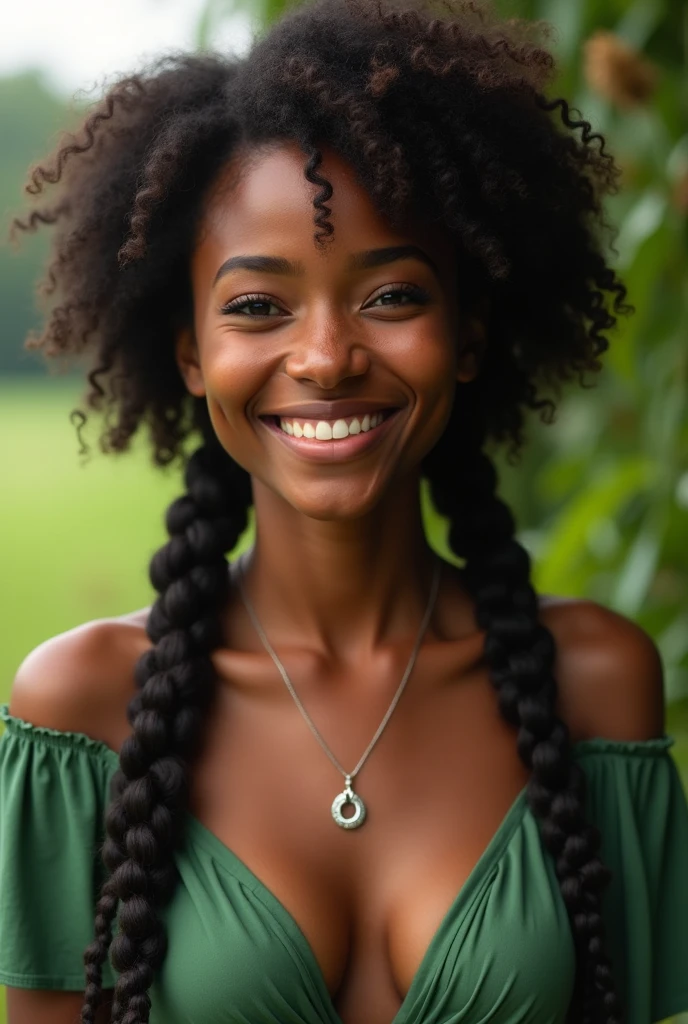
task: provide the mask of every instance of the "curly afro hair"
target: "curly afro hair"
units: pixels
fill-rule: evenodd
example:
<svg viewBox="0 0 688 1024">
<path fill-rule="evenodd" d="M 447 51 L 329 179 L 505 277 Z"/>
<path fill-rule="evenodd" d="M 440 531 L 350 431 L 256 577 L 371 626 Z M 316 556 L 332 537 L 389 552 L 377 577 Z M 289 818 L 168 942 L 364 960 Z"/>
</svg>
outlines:
<svg viewBox="0 0 688 1024">
<path fill-rule="evenodd" d="M 304 176 L 319 187 L 314 203 L 314 244 L 325 247 L 334 229 L 328 218 L 332 186 L 319 170 L 323 144 L 331 145 L 353 166 L 377 208 L 395 227 L 411 207 L 452 233 L 460 269 L 457 288 L 466 304 L 486 298 L 488 342 L 480 373 L 463 388 L 444 433 L 421 467 L 436 506 L 450 521 L 449 544 L 465 566 L 500 712 L 514 728 L 519 755 L 530 772 L 526 796 L 554 861 L 575 942 L 578 971 L 568 1019 L 576 1024 L 619 1024 L 625 1016 L 604 944 L 601 896 L 611 874 L 599 859 L 600 833 L 585 817 L 586 775 L 571 755 L 568 728 L 555 714 L 554 639 L 539 619 L 528 554 L 516 540 L 513 516 L 496 493 L 497 477 L 485 445 L 507 442 L 511 459 L 522 447 L 525 415 L 533 409 L 550 422 L 561 383 L 599 369 L 607 331 L 632 307 L 605 254 L 603 198 L 616 190 L 619 170 L 588 122 L 575 117 L 566 100 L 545 95 L 556 71 L 544 23 L 500 19 L 488 4 L 471 0 L 315 0 L 298 5 L 260 37 L 245 56 L 192 55 L 167 57 L 143 72 L 120 79 L 53 155 L 32 169 L 27 187 L 35 202 L 16 230 L 53 227 L 53 250 L 41 288 L 46 307 L 44 331 L 26 343 L 53 358 L 86 360 L 88 383 L 79 415 L 85 421 L 89 409 L 106 413 L 99 443 L 105 452 L 125 451 L 142 422 L 146 421 L 156 465 L 183 462 L 187 490 L 166 511 L 170 540 L 151 558 L 150 579 L 158 594 L 145 626 L 152 645 L 135 666 L 136 693 L 127 710 L 132 732 L 122 747 L 106 817 L 102 857 L 107 873 L 96 908 L 95 937 L 84 953 L 86 976 L 82 1024 L 93 1024 L 101 996 L 102 965 L 108 956 L 118 973 L 111 1019 L 118 1024 L 146 1024 L 151 1006 L 149 990 L 166 953 L 166 932 L 158 911 L 171 899 L 178 877 L 173 854 L 182 839 L 189 773 L 199 752 L 216 681 L 209 654 L 222 642 L 221 613 L 229 594 L 227 559 L 246 524 L 251 498 L 250 478 L 218 444 L 204 401 L 188 394 L 174 358 L 174 337 L 193 317 L 189 267 L 204 196 L 233 153 L 270 141 L 296 140 L 304 153 Z M 190 455 L 184 444 L 193 436 L 201 442 Z"/>
</svg>

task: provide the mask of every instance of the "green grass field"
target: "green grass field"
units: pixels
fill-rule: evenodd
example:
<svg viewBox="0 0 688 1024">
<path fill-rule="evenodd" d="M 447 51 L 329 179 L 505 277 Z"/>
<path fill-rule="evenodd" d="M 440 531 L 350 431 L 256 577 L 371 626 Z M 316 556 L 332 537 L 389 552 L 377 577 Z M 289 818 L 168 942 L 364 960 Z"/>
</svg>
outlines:
<svg viewBox="0 0 688 1024">
<path fill-rule="evenodd" d="M 104 456 L 94 445 L 91 462 L 80 464 L 76 432 L 67 415 L 78 401 L 79 392 L 59 378 L 34 383 L 0 381 L 0 422 L 4 443 L 0 457 L 0 475 L 5 485 L 0 510 L 5 586 L 0 597 L 4 638 L 0 653 L 0 697 L 25 654 L 42 640 L 86 620 L 119 613 L 149 604 L 152 591 L 146 575 L 149 557 L 165 538 L 163 512 L 170 499 L 182 490 L 181 471 L 154 470 L 142 444 L 122 456 Z"/>
<path fill-rule="evenodd" d="M 5 441 L 0 453 L 0 478 L 4 484 L 0 513 L 0 532 L 5 583 L 0 600 L 3 641 L 0 647 L 0 702 L 8 700 L 12 680 L 20 662 L 31 649 L 49 637 L 91 619 L 123 613 L 150 604 L 154 594 L 147 578 L 147 564 L 154 550 L 166 539 L 163 517 L 168 502 L 183 489 L 180 470 L 160 471 L 151 466 L 144 438 L 125 456 L 104 456 L 95 446 L 95 432 L 86 435 L 93 447 L 92 460 L 81 466 L 76 433 L 67 416 L 80 397 L 77 389 L 58 377 L 36 382 L 0 380 L 0 435 Z M 438 520 L 432 524 L 433 543 L 447 555 Z M 5 999 L 0 986 L 0 1024 L 5 1024 Z"/>
</svg>

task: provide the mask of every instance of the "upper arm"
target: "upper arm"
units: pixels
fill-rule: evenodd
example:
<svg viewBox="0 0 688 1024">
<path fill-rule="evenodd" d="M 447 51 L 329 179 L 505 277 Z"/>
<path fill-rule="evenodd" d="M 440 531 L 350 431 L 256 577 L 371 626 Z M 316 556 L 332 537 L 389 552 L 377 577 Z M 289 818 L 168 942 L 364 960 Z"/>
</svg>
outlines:
<svg viewBox="0 0 688 1024">
<path fill-rule="evenodd" d="M 33 724 L 63 731 L 82 732 L 113 746 L 113 718 L 125 719 L 127 690 L 132 688 L 131 676 L 136 655 L 143 647 L 140 631 L 117 620 L 95 620 L 51 638 L 32 650 L 19 666 L 11 691 L 9 709 L 10 714 Z M 7 1024 L 78 1024 L 83 1000 L 83 992 L 27 989 L 6 986 Z M 96 1014 L 96 1024 L 110 1024 L 112 989 L 104 989 L 102 1002 Z"/>
<path fill-rule="evenodd" d="M 647 632 L 627 618 L 593 601 L 581 600 L 552 605 L 543 612 L 543 621 L 553 633 L 557 646 L 555 673 L 558 689 L 558 714 L 569 726 L 572 740 L 600 737 L 616 740 L 645 740 L 663 736 L 665 728 L 664 674 L 659 650 Z"/>
<path fill-rule="evenodd" d="M 6 988 L 7 1024 L 78 1024 L 83 1003 L 83 994 L 75 992 L 26 990 L 10 987 Z M 104 989 L 103 1000 L 96 1013 L 95 1024 L 110 1024 L 113 989 Z"/>
</svg>

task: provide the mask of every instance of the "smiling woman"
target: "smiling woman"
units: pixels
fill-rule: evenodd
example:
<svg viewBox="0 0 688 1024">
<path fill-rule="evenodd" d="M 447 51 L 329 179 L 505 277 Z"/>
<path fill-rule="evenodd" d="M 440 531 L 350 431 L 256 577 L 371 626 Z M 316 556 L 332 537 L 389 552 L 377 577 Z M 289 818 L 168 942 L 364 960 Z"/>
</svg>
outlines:
<svg viewBox="0 0 688 1024">
<path fill-rule="evenodd" d="M 665 734 L 661 663 L 648 635 L 598 604 L 537 596 L 509 508 L 498 497 L 489 444 L 520 451 L 528 410 L 555 411 L 546 389 L 599 366 L 607 331 L 628 308 L 624 288 L 604 256 L 602 202 L 619 173 L 601 138 L 545 92 L 554 64 L 534 25 L 501 21 L 475 0 L 396 2 L 307 0 L 258 40 L 246 57 L 177 56 L 115 84 L 78 133 L 32 171 L 27 189 L 38 202 L 18 229 L 54 225 L 54 250 L 46 275 L 47 321 L 37 345 L 50 357 L 86 355 L 90 363 L 83 411 L 105 411 L 102 449 L 120 453 L 145 423 L 157 465 L 182 462 L 187 491 L 166 510 L 170 541 L 150 559 L 154 604 L 116 619 L 91 622 L 51 639 L 26 656 L 14 683 L 0 747 L 0 980 L 8 985 L 10 1024 L 102 1024 L 589 1024 L 649 1024 L 688 1007 L 684 951 L 688 946 L 688 808 Z M 457 566 L 441 560 L 425 538 L 419 494 L 423 480 L 446 518 Z M 255 544 L 228 565 L 253 507 Z"/>
</svg>

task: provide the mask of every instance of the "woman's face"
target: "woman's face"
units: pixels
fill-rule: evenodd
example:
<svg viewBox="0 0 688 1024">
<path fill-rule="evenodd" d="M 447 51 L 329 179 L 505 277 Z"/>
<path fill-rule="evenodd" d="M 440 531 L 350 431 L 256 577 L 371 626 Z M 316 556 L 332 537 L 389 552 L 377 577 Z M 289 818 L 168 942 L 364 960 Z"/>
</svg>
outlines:
<svg viewBox="0 0 688 1024">
<path fill-rule="evenodd" d="M 295 143 L 280 143 L 231 161 L 210 191 L 191 264 L 195 327 L 179 334 L 176 359 L 191 394 L 206 397 L 213 426 L 224 449 L 249 473 L 294 508 L 317 519 L 342 519 L 366 514 L 388 490 L 413 473 L 444 430 L 453 402 L 457 379 L 468 380 L 475 374 L 475 357 L 459 353 L 480 326 L 461 317 L 458 307 L 455 253 L 450 237 L 439 227 L 411 221 L 397 232 L 379 215 L 348 163 L 326 146 L 320 171 L 332 183 L 331 218 L 335 233 L 324 252 L 315 247 L 312 201 L 319 189 L 304 178 L 305 155 Z"/>
</svg>

